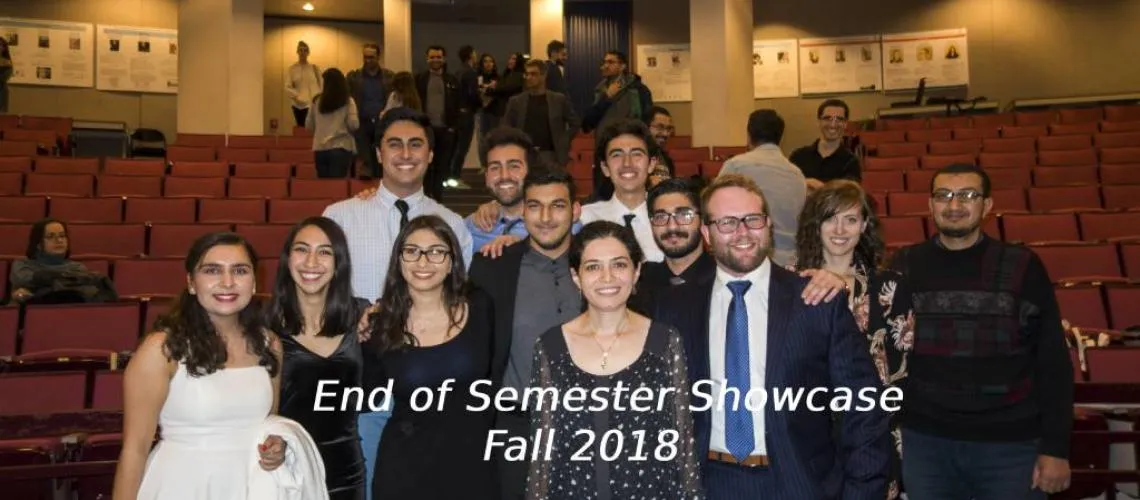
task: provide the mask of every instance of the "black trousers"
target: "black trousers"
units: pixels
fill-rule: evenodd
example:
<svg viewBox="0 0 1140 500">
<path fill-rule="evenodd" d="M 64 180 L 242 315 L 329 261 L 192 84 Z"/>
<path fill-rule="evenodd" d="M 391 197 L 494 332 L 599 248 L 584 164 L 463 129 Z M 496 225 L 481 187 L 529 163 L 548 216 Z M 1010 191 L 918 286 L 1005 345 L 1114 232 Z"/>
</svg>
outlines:
<svg viewBox="0 0 1140 500">
<path fill-rule="evenodd" d="M 516 461 L 507 461 L 501 454 L 496 457 L 498 470 L 500 478 L 500 488 L 502 500 L 521 500 L 525 498 L 529 462 L 524 460 Z M 495 429 L 506 430 L 509 437 L 522 437 L 531 440 L 531 424 L 529 415 L 522 413 L 509 413 L 501 412 L 496 415 Z"/>
<path fill-rule="evenodd" d="M 455 131 L 455 143 L 452 154 L 448 177 L 456 179 L 460 177 L 465 160 L 469 151 L 475 130 L 475 115 L 470 112 L 460 112 L 457 121 Z"/>
<path fill-rule="evenodd" d="M 361 117 L 359 127 L 355 134 L 357 149 L 357 154 L 362 161 L 365 170 L 364 175 L 374 178 L 382 178 L 382 172 L 377 155 L 377 144 L 375 136 L 376 128 L 376 119 L 372 117 Z"/>
<path fill-rule="evenodd" d="M 296 125 L 300 127 L 304 127 L 306 123 L 307 116 L 309 112 L 309 109 L 299 109 L 293 106 L 292 109 L 295 120 Z"/>
<path fill-rule="evenodd" d="M 435 146 L 433 150 L 433 159 L 426 172 L 424 182 L 424 188 L 425 194 L 443 204 L 443 181 L 447 178 L 454 150 L 455 136 L 455 130 L 445 127 L 432 127 L 435 138 Z"/>
</svg>

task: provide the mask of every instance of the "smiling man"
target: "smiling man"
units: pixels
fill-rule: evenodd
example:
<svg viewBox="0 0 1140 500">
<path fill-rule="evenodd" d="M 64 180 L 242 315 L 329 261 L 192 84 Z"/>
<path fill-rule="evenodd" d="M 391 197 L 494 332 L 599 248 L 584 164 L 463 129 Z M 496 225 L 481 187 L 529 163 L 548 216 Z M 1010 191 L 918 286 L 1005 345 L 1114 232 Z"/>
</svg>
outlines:
<svg viewBox="0 0 1140 500">
<path fill-rule="evenodd" d="M 486 186 L 493 196 L 495 202 L 489 206 L 499 210 L 492 226 L 485 230 L 477 222 L 478 213 L 473 213 L 466 218 L 465 223 L 472 236 L 474 249 L 481 249 L 499 236 L 512 235 L 522 239 L 528 235 L 526 227 L 522 222 L 523 208 L 523 182 L 529 170 L 529 153 L 533 148 L 532 141 L 526 133 L 514 128 L 501 127 L 491 131 L 486 137 L 488 150 L 485 177 Z"/>
<path fill-rule="evenodd" d="M 631 300 L 631 306 L 637 310 L 650 312 L 655 295 L 674 286 L 699 282 L 709 278 L 715 274 L 716 264 L 712 256 L 705 252 L 701 240 L 701 222 L 699 196 L 692 181 L 685 179 L 668 179 L 660 183 L 649 191 L 647 200 L 654 239 L 664 255 L 664 262 L 648 262 L 642 267 L 634 296 Z"/>
<path fill-rule="evenodd" d="M 789 159 L 794 164 L 801 169 L 806 179 L 808 188 L 814 190 L 833 179 L 847 179 L 859 182 L 861 178 L 861 167 L 858 157 L 842 143 L 849 117 L 849 107 L 844 101 L 837 99 L 829 99 L 821 103 L 817 111 L 820 134 L 819 138 L 811 144 L 800 148 L 793 152 Z"/>
</svg>

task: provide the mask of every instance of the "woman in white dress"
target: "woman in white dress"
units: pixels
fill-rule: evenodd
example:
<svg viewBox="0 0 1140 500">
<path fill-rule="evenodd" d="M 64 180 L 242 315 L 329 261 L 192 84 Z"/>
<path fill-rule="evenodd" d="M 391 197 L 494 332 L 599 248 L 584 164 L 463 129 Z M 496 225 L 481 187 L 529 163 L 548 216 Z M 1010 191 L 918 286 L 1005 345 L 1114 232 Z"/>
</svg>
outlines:
<svg viewBox="0 0 1140 500">
<path fill-rule="evenodd" d="M 250 459 L 256 433 L 267 416 L 277 411 L 281 346 L 275 335 L 264 328 L 258 308 L 250 305 L 256 290 L 256 254 L 241 236 L 231 233 L 212 233 L 195 241 L 186 259 L 187 286 L 167 316 L 159 320 L 153 333 L 146 336 L 125 370 L 123 446 L 114 483 L 113 500 L 244 500 Z M 284 462 L 285 444 L 279 436 L 271 436 L 258 446 L 262 469 L 273 470 Z M 152 449 L 157 427 L 161 427 L 161 438 Z"/>
</svg>

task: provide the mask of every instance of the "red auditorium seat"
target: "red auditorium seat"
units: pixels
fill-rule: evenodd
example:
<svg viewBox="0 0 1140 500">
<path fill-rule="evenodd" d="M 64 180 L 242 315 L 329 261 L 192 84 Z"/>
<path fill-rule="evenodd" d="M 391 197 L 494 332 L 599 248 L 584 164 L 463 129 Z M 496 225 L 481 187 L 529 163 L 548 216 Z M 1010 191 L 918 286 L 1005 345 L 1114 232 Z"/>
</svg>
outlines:
<svg viewBox="0 0 1140 500">
<path fill-rule="evenodd" d="M 29 195 L 59 196 L 90 197 L 94 195 L 94 176 L 85 174 L 46 174 L 32 173 L 27 175 L 24 194 Z"/>
<path fill-rule="evenodd" d="M 1033 169 L 1034 186 L 1043 187 L 1077 185 L 1094 185 L 1099 182 L 1098 169 L 1094 164 L 1087 166 L 1068 166 L 1038 167 Z"/>
<path fill-rule="evenodd" d="M 288 163 L 294 163 L 286 160 L 274 159 L 274 151 L 305 151 L 311 161 L 313 155 L 312 151 L 313 141 L 312 137 L 304 136 L 300 137 L 294 136 L 278 136 L 276 148 L 269 150 L 270 162 L 277 162 L 284 161 Z"/>
<path fill-rule="evenodd" d="M 115 266 L 114 280 L 117 290 L 121 297 L 142 298 L 174 298 L 186 287 L 186 273 L 182 259 L 176 258 L 161 258 L 159 259 L 126 259 L 118 261 Z"/>
<path fill-rule="evenodd" d="M 276 136 L 257 135 L 229 135 L 227 139 L 227 146 L 231 148 L 256 149 L 274 149 L 277 145 L 277 140 Z"/>
<path fill-rule="evenodd" d="M 905 170 L 918 169 L 918 157 L 894 157 L 890 158 L 874 157 L 865 157 L 863 160 L 863 166 L 865 171 L 876 170 Z"/>
<path fill-rule="evenodd" d="M 241 224 L 236 226 L 236 232 L 242 235 L 253 247 L 259 258 L 266 259 L 272 257 L 278 257 L 284 247 L 286 239 L 292 228 L 292 224 L 276 224 L 254 225 Z"/>
<path fill-rule="evenodd" d="M 267 149 L 237 148 L 228 147 L 219 150 L 218 155 L 218 159 L 230 164 L 242 162 L 267 162 Z"/>
<path fill-rule="evenodd" d="M 162 160 L 107 158 L 104 161 L 103 175 L 109 175 L 132 176 L 143 176 L 156 177 L 164 175 L 166 171 L 166 163 Z"/>
<path fill-rule="evenodd" d="M 196 221 L 196 203 L 194 199 L 188 198 L 127 198 L 126 203 L 126 214 L 123 222 L 130 223 L 192 223 Z"/>
<path fill-rule="evenodd" d="M 881 119 L 878 123 L 882 126 L 883 130 L 892 131 L 906 131 L 926 128 L 928 123 L 926 118 L 890 118 L 886 119 Z"/>
<path fill-rule="evenodd" d="M 936 170 L 952 164 L 966 164 L 977 165 L 977 156 L 972 153 L 967 153 L 963 154 L 931 155 L 921 156 L 920 165 L 922 169 L 932 170 Z"/>
<path fill-rule="evenodd" d="M 1140 212 L 1109 212 L 1103 213 L 1089 212 L 1080 214 L 1080 222 L 1083 239 L 1087 241 L 1102 241 L 1116 239 L 1140 239 Z"/>
<path fill-rule="evenodd" d="M 23 194 L 24 174 L 11 172 L 0 172 L 0 196 L 19 196 Z"/>
<path fill-rule="evenodd" d="M 872 191 L 868 193 L 871 198 L 875 214 L 881 217 L 888 215 L 888 209 L 887 194 L 883 192 L 874 192 Z"/>
<path fill-rule="evenodd" d="M 1020 187 L 1005 189 L 1000 189 L 995 187 L 990 194 L 993 201 L 992 213 L 1028 213 L 1028 208 L 1024 188 Z"/>
<path fill-rule="evenodd" d="M 1135 209 L 1140 208 L 1140 184 L 1135 185 L 1108 185 L 1102 186 L 1102 193 L 1104 200 L 1104 205 L 1106 209 Z M 1133 166 L 1134 173 L 1140 174 L 1140 166 Z M 1140 233 L 1140 227 L 1137 227 L 1137 233 Z"/>
<path fill-rule="evenodd" d="M 123 258 L 139 256 L 145 254 L 146 232 L 146 226 L 139 224 L 71 224 L 68 231 L 73 258 L 83 257 L 94 258 Z"/>
<path fill-rule="evenodd" d="M 292 168 L 289 163 L 236 163 L 234 170 L 234 176 L 241 178 L 289 178 L 292 173 Z"/>
<path fill-rule="evenodd" d="M 8 373 L 0 374 L 0 393 L 5 395 L 0 401 L 0 415 L 39 414 L 74 412 L 84 410 L 86 387 L 86 373 L 79 371 L 64 371 L 66 372 L 28 373 Z"/>
<path fill-rule="evenodd" d="M 181 146 L 188 146 L 218 148 L 225 147 L 226 143 L 226 136 L 223 134 L 196 134 L 178 133 L 174 144 Z"/>
<path fill-rule="evenodd" d="M 271 199 L 268 203 L 268 222 L 276 224 L 295 224 L 308 217 L 322 215 L 327 206 L 340 200 L 302 199 Z M 864 172 L 864 182 L 866 177 Z"/>
<path fill-rule="evenodd" d="M 38 148 L 49 151 L 54 152 L 58 146 L 58 137 L 53 131 L 36 130 L 16 129 L 6 131 L 4 135 L 5 139 L 12 141 L 26 142 L 35 143 Z"/>
<path fill-rule="evenodd" d="M 952 130 L 947 127 L 942 129 L 914 129 L 906 131 L 906 138 L 907 142 L 924 143 L 930 143 L 936 141 L 950 141 L 952 138 Z"/>
<path fill-rule="evenodd" d="M 687 178 L 701 175 L 700 174 L 700 167 L 701 163 L 697 162 L 674 162 L 674 176 Z"/>
<path fill-rule="evenodd" d="M 1113 329 L 1122 330 L 1140 326 L 1140 307 L 1136 307 L 1140 302 L 1140 287 L 1134 285 L 1126 286 L 1113 285 L 1106 288 L 1108 310 L 1111 317 Z"/>
<path fill-rule="evenodd" d="M 167 146 L 166 159 L 170 162 L 212 162 L 217 159 L 215 147 L 181 146 Z"/>
<path fill-rule="evenodd" d="M 1016 137 L 1014 138 L 996 138 L 984 139 L 982 142 L 982 151 L 985 153 L 1018 153 L 1031 152 L 1035 150 L 1036 139 L 1033 137 Z"/>
<path fill-rule="evenodd" d="M 182 197 L 199 198 L 224 198 L 226 194 L 226 179 L 221 177 L 211 178 L 179 177 L 165 177 L 164 182 L 164 196 L 168 198 Z"/>
<path fill-rule="evenodd" d="M 1045 136 L 1037 138 L 1037 147 L 1039 151 L 1058 151 L 1081 150 L 1091 150 L 1092 146 L 1092 140 L 1091 135 L 1054 135 L 1052 136 Z"/>
<path fill-rule="evenodd" d="M 1140 131 L 1140 121 L 1120 122 L 1111 122 L 1103 121 L 1099 123 L 1100 131 L 1104 133 L 1112 133 L 1135 132 Z"/>
<path fill-rule="evenodd" d="M 301 179 L 318 179 L 317 171 L 316 171 L 315 164 L 311 163 L 297 163 L 296 165 L 294 177 Z"/>
<path fill-rule="evenodd" d="M 311 150 L 312 142 L 311 138 L 301 138 L 307 142 L 310 149 L 273 149 L 268 152 L 268 160 L 271 162 L 295 165 L 303 163 L 314 163 L 314 152 Z"/>
<path fill-rule="evenodd" d="M 1095 145 L 1098 149 L 1111 148 L 1129 148 L 1140 147 L 1140 132 L 1120 132 L 1118 133 L 1099 133 L 1094 136 Z"/>
<path fill-rule="evenodd" d="M 24 174 L 32 172 L 32 159 L 28 157 L 0 157 L 0 173 L 19 173 Z"/>
<path fill-rule="evenodd" d="M 1036 111 L 1014 112 L 1014 123 L 1019 127 L 1048 125 L 1056 122 L 1057 118 L 1056 110 L 1046 110 L 1044 111 Z"/>
<path fill-rule="evenodd" d="M 1088 381 L 1094 383 L 1106 383 L 1135 384 L 1140 383 L 1140 370 L 1135 369 L 1140 363 L 1140 347 L 1130 346 L 1105 346 L 1103 347 L 1090 347 L 1085 350 L 1085 357 L 1088 370 Z"/>
<path fill-rule="evenodd" d="M 198 223 L 264 223 L 266 219 L 266 201 L 262 199 L 202 199 L 199 203 Z"/>
<path fill-rule="evenodd" d="M 888 194 L 888 202 L 891 216 L 922 215 L 928 215 L 930 212 L 929 206 L 930 196 L 929 192 L 895 192 Z"/>
<path fill-rule="evenodd" d="M 92 405 L 91 409 L 95 410 L 114 411 L 121 411 L 123 408 L 123 371 L 104 371 L 95 372 L 94 383 L 94 389 L 92 395 Z"/>
<path fill-rule="evenodd" d="M 928 197 L 931 190 L 931 184 L 936 172 L 933 170 L 913 170 L 905 172 L 906 190 L 912 192 L 920 192 Z"/>
<path fill-rule="evenodd" d="M 976 156 L 981 150 L 981 141 L 976 139 L 961 140 L 941 141 L 931 142 L 928 146 L 928 150 L 931 155 L 967 155 Z"/>
<path fill-rule="evenodd" d="M 1049 130 L 1050 137 L 1055 137 L 1073 135 L 1093 136 L 1099 132 L 1099 128 L 1097 122 L 1087 122 L 1089 123 L 1071 124 L 1058 124 L 1050 125 Z"/>
<path fill-rule="evenodd" d="M 1128 147 L 1124 148 L 1105 148 L 1101 150 L 1101 162 L 1113 164 L 1136 163 L 1140 163 L 1140 147 Z"/>
<path fill-rule="evenodd" d="M 926 231 L 923 218 L 916 216 L 909 217 L 886 217 L 880 218 L 880 222 L 885 243 L 889 246 L 895 247 L 899 247 L 922 242 L 926 240 Z"/>
<path fill-rule="evenodd" d="M 862 173 L 862 184 L 865 190 L 872 191 L 903 191 L 905 187 L 903 175 L 903 171 L 893 170 L 870 170 Z"/>
<path fill-rule="evenodd" d="M 1026 167 L 1004 167 L 992 168 L 985 169 L 991 181 L 991 189 L 1023 189 L 1031 185 L 1031 169 Z"/>
<path fill-rule="evenodd" d="M 283 178 L 248 178 L 234 177 L 229 179 L 229 198 L 250 198 L 265 199 L 284 198 L 288 197 L 289 189 L 289 179 Z"/>
<path fill-rule="evenodd" d="M 49 216 L 54 218 L 72 223 L 118 223 L 123 221 L 123 200 L 119 198 L 57 198 L 49 201 Z"/>
<path fill-rule="evenodd" d="M 1012 242 L 1032 243 L 1037 242 L 1065 242 L 1080 241 L 1080 235 L 1075 214 L 1059 213 L 1055 214 L 1007 214 L 1002 216 L 1002 227 L 1004 240 Z"/>
<path fill-rule="evenodd" d="M 902 143 L 889 143 L 879 144 L 876 156 L 883 158 L 910 157 L 919 157 L 927 154 L 927 146 L 923 143 Z"/>
<path fill-rule="evenodd" d="M 1127 277 L 1131 280 L 1140 282 L 1140 240 L 1133 242 L 1121 242 L 1120 246 L 1121 256 L 1124 266 L 1124 270 Z"/>
<path fill-rule="evenodd" d="M 1078 284 L 1063 285 L 1055 287 L 1055 293 L 1062 319 L 1068 320 L 1072 325 L 1085 328 L 1108 329 L 1108 324 L 1101 286 L 1087 283 L 1076 283 Z"/>
<path fill-rule="evenodd" d="M 0 140 L 0 156 L 34 157 L 39 154 L 37 142 L 24 141 Z"/>
<path fill-rule="evenodd" d="M 150 229 L 150 238 L 148 248 L 148 255 L 152 257 L 184 257 L 187 253 L 195 240 L 206 234 L 217 232 L 228 232 L 234 230 L 230 224 L 154 224 Z"/>
<path fill-rule="evenodd" d="M 979 128 L 956 128 L 953 132 L 953 137 L 955 141 L 973 140 L 980 141 L 984 139 L 995 138 L 1000 138 L 1000 132 L 998 128 L 994 127 L 981 127 Z"/>
<path fill-rule="evenodd" d="M 177 177 L 228 177 L 230 172 L 230 166 L 224 162 L 216 161 L 203 162 L 193 161 L 181 161 L 173 163 L 170 170 L 170 175 Z"/>
<path fill-rule="evenodd" d="M 162 176 L 145 176 L 101 175 L 97 181 L 97 196 L 102 197 L 162 197 Z"/>
<path fill-rule="evenodd" d="M 336 179 L 295 179 L 290 180 L 290 198 L 319 199 L 344 199 L 351 195 L 348 190 L 348 184 L 346 180 Z"/>
<path fill-rule="evenodd" d="M 1140 105 L 1105 105 L 1104 110 L 1105 120 L 1109 122 L 1119 122 L 1140 121 Z"/>
<path fill-rule="evenodd" d="M 47 212 L 47 199 L 42 197 L 22 196 L 5 196 L 0 198 L 0 221 L 5 223 L 16 222 L 33 223 L 45 217 Z"/>
<path fill-rule="evenodd" d="M 901 143 L 906 141 L 906 132 L 902 130 L 884 130 L 882 131 L 860 131 L 858 134 L 859 143 L 869 150 L 873 150 L 883 143 Z"/>
<path fill-rule="evenodd" d="M 1092 166 L 1098 164 L 1096 151 L 1090 147 L 1085 149 L 1077 150 L 1049 151 L 1038 151 L 1038 164 L 1044 166 L 1064 166 L 1069 165 Z"/>
<path fill-rule="evenodd" d="M 16 347 L 19 325 L 19 307 L 7 306 L 5 307 L 0 307 L 0 357 L 6 357 L 16 355 Z M 8 265 L 6 261 L 0 267 L 0 271 L 4 272 L 3 278 L 5 290 L 7 286 Z"/>
<path fill-rule="evenodd" d="M 1104 111 L 1102 107 L 1098 106 L 1083 108 L 1063 108 L 1058 111 L 1058 117 L 1061 124 L 1083 124 L 1092 123 L 1094 125 L 1102 119 Z"/>
<path fill-rule="evenodd" d="M 1015 126 L 1015 119 L 1013 113 L 993 113 L 991 114 L 979 114 L 971 115 L 972 121 L 972 129 L 996 128 L 1006 126 Z"/>
<path fill-rule="evenodd" d="M 21 356 L 38 357 L 51 354 L 63 354 L 69 352 L 83 353 L 89 351 L 123 352 L 135 349 L 139 340 L 138 323 L 140 315 L 139 304 L 132 302 L 118 302 L 101 304 L 47 305 L 25 306 L 24 341 Z"/>
<path fill-rule="evenodd" d="M 1064 281 L 1068 280 L 1091 281 L 1107 279 L 1122 279 L 1123 275 L 1119 263 L 1115 244 L 1060 244 L 1056 245 L 1035 246 L 1033 249 L 1041 259 L 1052 281 Z"/>
<path fill-rule="evenodd" d="M 675 161 L 700 161 L 712 159 L 710 151 L 707 147 L 699 147 L 697 148 L 673 148 L 669 151 L 671 158 Z M 584 158 L 592 162 L 593 158 L 593 150 L 583 151 Z"/>
<path fill-rule="evenodd" d="M 144 335 L 155 330 L 156 321 L 161 317 L 168 314 L 172 305 L 172 301 L 168 300 L 151 300 L 140 304 L 145 308 L 145 317 L 142 329 Z"/>
<path fill-rule="evenodd" d="M 1100 174 L 1101 182 L 1106 185 L 1114 185 L 1119 184 L 1123 185 L 1132 184 L 1140 184 L 1140 163 L 1135 164 L 1101 164 L 1100 169 Z"/>
<path fill-rule="evenodd" d="M 961 115 L 957 116 L 933 116 L 928 119 L 930 129 L 945 129 L 968 128 L 971 126 L 970 117 L 965 115 Z"/>
<path fill-rule="evenodd" d="M 979 155 L 979 166 L 986 169 L 993 168 L 1020 167 L 1031 167 L 1036 165 L 1036 154 L 1031 151 L 1027 152 L 993 153 L 984 152 Z"/>
<path fill-rule="evenodd" d="M 99 172 L 99 160 L 96 158 L 79 158 L 45 157 L 40 156 L 35 160 L 35 172 L 46 174 L 82 174 L 97 175 Z"/>
<path fill-rule="evenodd" d="M 276 257 L 280 254 L 276 254 L 269 258 L 264 258 L 259 260 L 257 274 L 257 289 L 263 293 L 272 293 L 274 289 L 276 281 L 276 276 L 280 260 Z"/>
<path fill-rule="evenodd" d="M 1097 186 L 1076 186 L 1072 187 L 1036 187 L 1028 189 L 1029 208 L 1035 212 L 1060 211 L 1076 211 L 1089 209 L 1098 210 L 1102 208 L 1100 192 Z"/>
<path fill-rule="evenodd" d="M 714 146 L 712 149 L 712 158 L 701 158 L 697 160 L 697 162 L 711 159 L 721 161 L 725 161 L 737 155 L 742 154 L 748 151 L 748 148 L 744 147 L 736 147 Z"/>
<path fill-rule="evenodd" d="M 25 258 L 26 251 L 31 229 L 31 224 L 25 223 L 17 223 L 13 224 L 0 224 L 0 257 L 8 257 L 21 259 Z"/>
</svg>

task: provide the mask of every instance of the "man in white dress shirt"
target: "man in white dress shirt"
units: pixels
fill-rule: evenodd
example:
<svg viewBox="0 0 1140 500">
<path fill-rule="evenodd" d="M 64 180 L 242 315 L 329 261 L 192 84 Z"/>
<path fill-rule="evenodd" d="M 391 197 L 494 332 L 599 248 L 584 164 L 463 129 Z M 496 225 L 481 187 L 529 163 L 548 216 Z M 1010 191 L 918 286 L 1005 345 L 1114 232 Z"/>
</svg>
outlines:
<svg viewBox="0 0 1140 500">
<path fill-rule="evenodd" d="M 660 262 L 664 260 L 664 255 L 654 239 L 647 206 L 647 182 L 649 174 L 657 164 L 658 146 L 651 136 L 649 129 L 643 122 L 635 120 L 622 120 L 608 126 L 601 130 L 595 157 L 601 164 L 601 170 L 614 187 L 612 196 L 607 200 L 594 202 L 583 206 L 580 221 L 584 225 L 597 220 L 605 220 L 625 225 L 633 231 L 647 261 Z"/>
<path fill-rule="evenodd" d="M 402 226 L 420 215 L 437 215 L 443 219 L 457 236 L 465 264 L 470 265 L 472 254 L 472 237 L 460 216 L 424 194 L 423 185 L 425 174 L 433 156 L 434 138 L 430 119 L 426 115 L 407 108 L 395 108 L 384 115 L 377 125 L 377 154 L 384 174 L 376 194 L 366 199 L 356 196 L 327 207 L 323 215 L 338 223 L 345 231 L 353 264 L 352 283 L 355 295 L 373 301 L 381 297 L 394 242 Z M 372 498 L 370 490 L 378 445 L 383 428 L 390 416 L 390 411 L 368 412 L 365 406 L 358 420 L 367 473 L 366 486 L 370 489 L 365 498 Z M 372 390 L 367 379 L 362 386 L 366 395 Z"/>
</svg>

